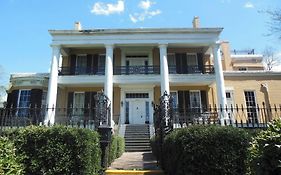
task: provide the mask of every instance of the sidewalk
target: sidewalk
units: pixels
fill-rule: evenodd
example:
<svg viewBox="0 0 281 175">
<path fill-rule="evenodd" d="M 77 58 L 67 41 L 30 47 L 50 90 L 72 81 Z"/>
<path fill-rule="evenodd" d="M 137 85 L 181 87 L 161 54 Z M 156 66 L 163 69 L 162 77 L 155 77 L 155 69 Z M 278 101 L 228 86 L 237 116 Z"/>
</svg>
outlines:
<svg viewBox="0 0 281 175">
<path fill-rule="evenodd" d="M 109 170 L 160 170 L 162 169 L 157 166 L 157 162 L 155 158 L 152 153 L 153 152 L 124 152 L 122 156 L 114 161 L 108 169 Z"/>
</svg>

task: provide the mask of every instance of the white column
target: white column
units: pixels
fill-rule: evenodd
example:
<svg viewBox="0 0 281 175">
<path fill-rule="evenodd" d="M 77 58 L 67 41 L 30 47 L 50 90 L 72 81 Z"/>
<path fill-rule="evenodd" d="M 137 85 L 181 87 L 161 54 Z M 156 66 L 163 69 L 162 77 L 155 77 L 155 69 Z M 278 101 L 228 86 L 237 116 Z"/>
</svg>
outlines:
<svg viewBox="0 0 281 175">
<path fill-rule="evenodd" d="M 104 94 L 109 98 L 111 105 L 111 127 L 115 126 L 114 125 L 113 118 L 112 119 L 113 113 L 113 79 L 113 48 L 115 47 L 111 44 L 109 45 L 105 45 L 106 49 L 105 72 L 104 92 Z"/>
<path fill-rule="evenodd" d="M 49 77 L 48 90 L 46 104 L 47 102 L 47 109 L 44 121 L 44 124 L 47 125 L 48 123 L 52 125 L 55 121 L 55 112 L 57 96 L 57 90 L 58 72 L 58 62 L 61 56 L 60 49 L 61 49 L 60 46 L 59 46 L 56 45 L 52 46 L 53 51 L 52 52 L 52 59 L 50 72 Z"/>
<path fill-rule="evenodd" d="M 161 44 L 159 45 L 160 55 L 160 69 L 161 85 L 161 95 L 163 95 L 165 91 L 169 94 L 170 94 L 169 81 L 169 71 L 168 67 L 167 52 L 167 44 Z"/>
<path fill-rule="evenodd" d="M 222 67 L 221 58 L 220 44 L 218 43 L 217 43 L 212 46 L 213 52 L 214 63 L 215 71 L 216 84 L 217 96 L 218 104 L 217 102 L 217 107 L 218 107 L 222 106 L 224 109 L 227 103 L 225 91 L 225 87 L 224 80 L 223 71 Z M 224 111 L 220 114 L 220 118 L 223 125 L 224 123 L 224 118 L 225 120 L 227 116 L 225 110 L 222 110 Z"/>
</svg>

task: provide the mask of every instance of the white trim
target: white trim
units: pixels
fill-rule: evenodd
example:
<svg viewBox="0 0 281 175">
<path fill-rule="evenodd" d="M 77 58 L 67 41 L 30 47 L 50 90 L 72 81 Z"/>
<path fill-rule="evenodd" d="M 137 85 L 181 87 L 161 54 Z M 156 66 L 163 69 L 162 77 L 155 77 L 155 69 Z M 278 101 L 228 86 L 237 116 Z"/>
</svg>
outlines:
<svg viewBox="0 0 281 175">
<path fill-rule="evenodd" d="M 119 103 L 123 102 L 123 106 L 120 105 L 120 110 L 121 124 L 125 124 L 125 106 L 126 98 L 125 94 L 128 93 L 147 93 L 149 94 L 149 98 L 145 98 L 143 99 L 148 99 L 149 103 L 150 104 L 154 101 L 154 86 L 149 85 L 139 86 L 133 86 L 127 85 L 129 86 L 120 86 L 121 90 L 120 91 L 121 95 L 120 96 L 121 100 Z M 150 124 L 153 123 L 153 107 L 150 105 L 149 106 L 149 122 Z M 148 100 L 143 100 L 146 101 Z M 128 101 L 130 101 L 129 99 Z"/>
</svg>

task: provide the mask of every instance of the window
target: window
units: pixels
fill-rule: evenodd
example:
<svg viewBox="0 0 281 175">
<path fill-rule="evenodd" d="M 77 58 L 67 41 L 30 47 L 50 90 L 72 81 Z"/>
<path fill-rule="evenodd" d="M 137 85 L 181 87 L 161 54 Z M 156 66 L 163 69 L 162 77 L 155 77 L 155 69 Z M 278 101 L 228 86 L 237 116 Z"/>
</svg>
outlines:
<svg viewBox="0 0 281 175">
<path fill-rule="evenodd" d="M 77 120 L 79 121 L 82 117 L 83 118 L 84 113 L 83 108 L 84 110 L 84 98 L 85 100 L 84 96 L 85 96 L 83 92 L 76 92 L 74 93 L 73 106 L 73 116 L 74 118 L 72 119 Z"/>
<path fill-rule="evenodd" d="M 198 66 L 197 55 L 195 54 L 187 54 L 187 65 L 190 66 Z"/>
<path fill-rule="evenodd" d="M 126 93 L 126 98 L 149 98 L 149 94 L 147 93 Z"/>
<path fill-rule="evenodd" d="M 176 61 L 175 54 L 171 53 L 170 52 L 167 56 L 168 60 L 169 73 L 176 73 Z"/>
<path fill-rule="evenodd" d="M 18 108 L 19 108 L 18 112 L 18 116 L 21 117 L 26 117 L 28 116 L 29 108 L 31 101 L 31 90 L 20 90 L 18 101 Z"/>
<path fill-rule="evenodd" d="M 103 54 L 101 55 L 99 55 L 98 62 L 98 73 L 96 74 L 104 74 L 105 68 L 105 55 Z"/>
<path fill-rule="evenodd" d="M 247 71 L 247 68 L 245 67 L 239 67 L 238 70 L 241 71 Z"/>
<path fill-rule="evenodd" d="M 231 93 L 230 92 L 226 92 L 226 98 L 229 98 L 227 99 L 231 98 Z"/>
<path fill-rule="evenodd" d="M 249 123 L 257 123 L 258 121 L 257 111 L 256 107 L 255 92 L 253 91 L 244 91 L 245 99 L 247 110 L 247 114 Z"/>
<path fill-rule="evenodd" d="M 76 61 L 75 74 L 85 74 L 86 72 L 87 63 L 87 59 L 86 55 L 78 55 Z"/>
<path fill-rule="evenodd" d="M 171 103 L 173 103 L 173 107 L 174 109 L 177 108 L 178 100 L 178 96 L 177 92 L 170 92 L 171 97 L 173 98 L 173 102 Z"/>
<path fill-rule="evenodd" d="M 190 103 L 191 111 L 194 112 L 201 112 L 201 104 L 200 91 L 190 91 Z"/>
</svg>

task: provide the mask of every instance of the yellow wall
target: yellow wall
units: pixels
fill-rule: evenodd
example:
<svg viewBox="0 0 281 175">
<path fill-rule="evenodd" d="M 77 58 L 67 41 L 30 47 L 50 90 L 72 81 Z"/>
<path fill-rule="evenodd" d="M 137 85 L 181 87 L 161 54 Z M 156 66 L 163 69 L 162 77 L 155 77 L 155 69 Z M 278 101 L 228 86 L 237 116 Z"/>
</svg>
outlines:
<svg viewBox="0 0 281 175">
<path fill-rule="evenodd" d="M 121 95 L 120 91 L 121 92 L 119 87 L 114 87 L 113 98 L 113 121 L 114 119 L 115 123 L 118 123 L 120 115 L 120 104 L 121 100 L 120 93 Z"/>
<path fill-rule="evenodd" d="M 262 102 L 270 102 L 271 105 L 275 104 L 279 105 L 281 102 L 281 91 L 280 87 L 281 83 L 281 77 L 270 77 L 258 77 L 227 77 L 225 81 L 225 86 L 228 87 L 233 87 L 234 91 L 234 100 L 236 104 L 241 104 L 245 105 L 244 91 L 247 90 L 251 90 L 255 91 L 256 96 L 256 100 L 259 105 L 262 105 Z M 268 86 L 268 94 L 266 93 L 265 88 L 262 87 L 262 84 L 267 84 Z"/>
<path fill-rule="evenodd" d="M 160 60 L 159 49 L 158 48 L 154 48 L 153 51 L 153 65 L 158 66 L 160 65 Z"/>
</svg>

